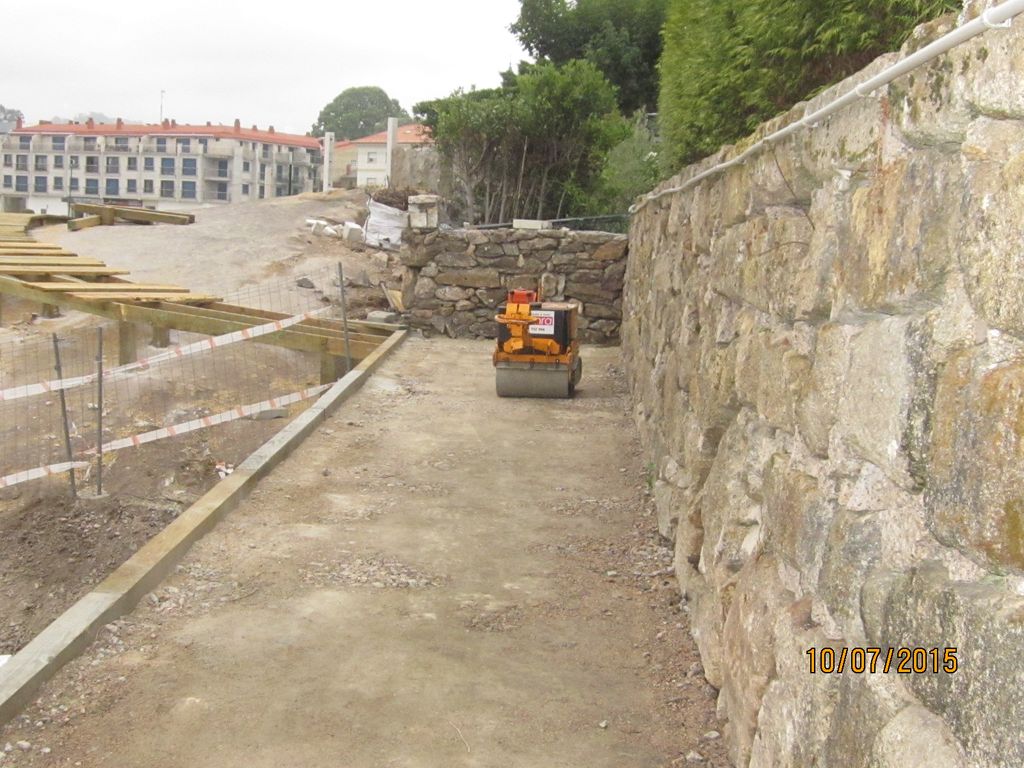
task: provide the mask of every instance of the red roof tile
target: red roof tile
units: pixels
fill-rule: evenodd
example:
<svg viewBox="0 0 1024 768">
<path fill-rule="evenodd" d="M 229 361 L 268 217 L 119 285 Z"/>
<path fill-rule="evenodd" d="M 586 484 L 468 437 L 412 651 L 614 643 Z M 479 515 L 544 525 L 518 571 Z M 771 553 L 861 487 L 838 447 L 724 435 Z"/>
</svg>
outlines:
<svg viewBox="0 0 1024 768">
<path fill-rule="evenodd" d="M 129 137 L 138 136 L 155 136 L 230 139 L 300 147 L 310 149 L 320 149 L 320 140 L 312 137 L 251 128 L 244 128 L 237 124 L 233 126 L 217 125 L 180 125 L 167 120 L 160 124 L 129 124 L 120 122 L 111 124 L 97 123 L 92 122 L 64 124 L 45 123 L 17 128 L 10 133 L 15 135 L 38 134 Z"/>
<path fill-rule="evenodd" d="M 421 124 L 414 123 L 397 127 L 397 144 L 426 144 L 433 143 L 429 128 Z M 387 130 L 368 136 L 354 140 L 354 144 L 387 144 Z"/>
</svg>

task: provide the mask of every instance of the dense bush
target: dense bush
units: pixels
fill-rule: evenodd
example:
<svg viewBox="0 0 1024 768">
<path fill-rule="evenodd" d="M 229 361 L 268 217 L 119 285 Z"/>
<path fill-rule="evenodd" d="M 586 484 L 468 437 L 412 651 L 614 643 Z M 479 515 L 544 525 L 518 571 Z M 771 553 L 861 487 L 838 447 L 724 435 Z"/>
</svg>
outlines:
<svg viewBox="0 0 1024 768">
<path fill-rule="evenodd" d="M 821 88 L 858 71 L 880 54 L 898 48 L 917 24 L 961 7 L 960 0 L 670 0 L 660 67 L 659 115 L 666 160 L 673 170 L 749 133 L 762 121 L 788 108 Z"/>
</svg>

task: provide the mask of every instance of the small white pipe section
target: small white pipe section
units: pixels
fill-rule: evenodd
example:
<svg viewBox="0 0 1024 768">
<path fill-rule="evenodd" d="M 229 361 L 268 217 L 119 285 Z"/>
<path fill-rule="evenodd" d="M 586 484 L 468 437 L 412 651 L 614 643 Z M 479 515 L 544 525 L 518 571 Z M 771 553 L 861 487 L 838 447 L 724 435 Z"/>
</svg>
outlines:
<svg viewBox="0 0 1024 768">
<path fill-rule="evenodd" d="M 1024 12 L 1024 0 L 1009 0 L 987 10 L 979 17 L 961 26 L 860 84 L 828 104 L 762 139 L 731 160 L 723 162 L 690 178 L 681 185 L 649 194 L 629 208 L 632 215 L 648 204 L 665 196 L 684 191 L 711 177 L 743 163 L 769 144 L 777 142 L 806 127 L 812 127 L 860 98 L 864 97 L 965 42 L 991 29 L 1003 29 L 1009 27 L 1011 19 Z"/>
</svg>

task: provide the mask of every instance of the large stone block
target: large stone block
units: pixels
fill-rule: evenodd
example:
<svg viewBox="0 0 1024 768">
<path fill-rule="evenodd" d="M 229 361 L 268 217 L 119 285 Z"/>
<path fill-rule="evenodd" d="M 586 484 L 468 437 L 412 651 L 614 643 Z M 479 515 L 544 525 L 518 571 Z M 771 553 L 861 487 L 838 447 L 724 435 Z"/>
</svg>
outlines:
<svg viewBox="0 0 1024 768">
<path fill-rule="evenodd" d="M 969 164 L 965 175 L 961 209 L 962 226 L 954 233 L 955 248 L 964 277 L 964 286 L 976 312 L 992 327 L 1024 339 L 1024 261 L 1021 257 L 1019 245 L 1020 222 L 1024 212 L 1024 152 L 1018 152 L 1004 162 L 982 162 Z"/>
<path fill-rule="evenodd" d="M 976 562 L 995 571 L 1024 574 L 1024 357 L 1005 361 L 992 360 L 989 350 L 974 348 L 952 355 L 940 374 L 935 403 L 930 462 L 930 482 L 926 492 L 930 529 L 941 542 L 957 549 Z"/>
<path fill-rule="evenodd" d="M 849 222 L 841 247 L 842 257 L 837 261 L 834 303 L 839 311 L 902 312 L 926 309 L 939 304 L 946 276 L 954 260 L 951 239 L 959 225 L 959 161 L 939 152 L 922 152 L 896 159 L 879 169 L 865 185 L 857 187 L 852 195 Z"/>
<path fill-rule="evenodd" d="M 804 386 L 797 394 L 794 406 L 796 422 L 805 443 L 815 456 L 828 457 L 829 436 L 836 419 L 836 414 L 849 363 L 851 338 L 856 332 L 855 327 L 834 323 L 829 323 L 822 326 L 816 334 L 813 361 L 808 376 L 803 380 Z"/>
<path fill-rule="evenodd" d="M 730 715 L 725 731 L 729 741 L 730 755 L 735 765 L 747 765 L 757 728 L 758 715 L 768 684 L 776 677 L 775 620 L 794 602 L 793 597 L 779 581 L 776 562 L 772 557 L 762 557 L 752 562 L 740 573 L 729 600 L 722 634 L 723 654 L 723 682 L 720 694 L 720 704 Z"/>
<path fill-rule="evenodd" d="M 827 285 L 822 282 L 823 271 L 817 254 L 810 247 L 814 229 L 812 222 L 802 210 L 791 208 L 775 207 L 767 210 L 765 214 L 730 227 L 714 243 L 710 279 L 710 288 L 735 301 L 748 304 L 787 322 L 821 315 L 821 303 L 828 301 Z"/>
<path fill-rule="evenodd" d="M 481 288 L 496 288 L 502 285 L 501 277 L 496 269 L 453 270 L 441 271 L 434 279 L 438 285 L 453 285 L 462 287 Z"/>
<path fill-rule="evenodd" d="M 833 505 L 822 495 L 817 478 L 791 466 L 790 456 L 779 454 L 772 457 L 765 474 L 764 501 L 762 512 L 763 540 L 764 550 L 772 554 L 793 569 L 804 593 L 810 594 L 817 591 L 818 579 L 822 566 L 830 524 L 834 513 Z"/>
<path fill-rule="evenodd" d="M 1024 721 L 1024 598 L 997 581 L 972 584 L 950 580 L 944 567 L 929 563 L 914 570 L 894 586 L 887 599 L 883 643 L 894 647 L 939 648 L 940 664 L 946 648 L 956 648 L 957 672 L 913 674 L 903 678 L 917 698 L 946 722 L 966 752 L 968 764 L 974 768 L 996 768 L 1024 765 L 1024 746 L 1019 725 Z"/>
<path fill-rule="evenodd" d="M 928 420 L 934 388 L 934 376 L 926 357 L 927 340 L 923 323 L 912 318 L 893 317 L 868 323 L 851 343 L 850 362 L 833 432 L 833 439 L 838 439 L 855 455 L 880 467 L 897 485 L 912 490 L 919 490 L 925 482 L 925 463 L 929 425 Z"/>
</svg>

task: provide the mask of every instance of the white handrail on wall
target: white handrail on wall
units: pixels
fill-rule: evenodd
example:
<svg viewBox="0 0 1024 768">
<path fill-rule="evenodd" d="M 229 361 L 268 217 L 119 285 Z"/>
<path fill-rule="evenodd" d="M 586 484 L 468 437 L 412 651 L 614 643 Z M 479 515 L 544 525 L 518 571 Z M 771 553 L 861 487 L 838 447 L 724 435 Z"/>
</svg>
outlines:
<svg viewBox="0 0 1024 768">
<path fill-rule="evenodd" d="M 769 144 L 783 139 L 805 127 L 811 127 L 857 100 L 967 41 L 991 29 L 1001 29 L 1009 27 L 1011 19 L 1024 12 L 1024 0 L 1009 0 L 985 11 L 977 18 L 961 26 L 853 88 L 824 107 L 804 116 L 799 120 L 763 138 L 733 159 L 721 163 L 692 177 L 681 185 L 646 195 L 629 209 L 629 213 L 634 214 L 648 204 L 665 196 L 684 191 L 706 179 L 741 164 Z"/>
</svg>

